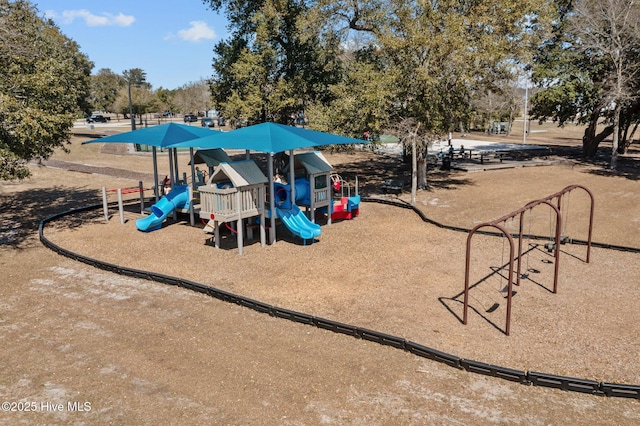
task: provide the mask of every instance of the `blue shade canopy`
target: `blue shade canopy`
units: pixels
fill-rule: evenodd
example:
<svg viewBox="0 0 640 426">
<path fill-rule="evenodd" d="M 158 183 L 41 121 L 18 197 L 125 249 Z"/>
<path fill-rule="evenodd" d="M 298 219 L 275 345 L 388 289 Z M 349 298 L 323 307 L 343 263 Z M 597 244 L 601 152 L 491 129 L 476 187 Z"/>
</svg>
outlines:
<svg viewBox="0 0 640 426">
<path fill-rule="evenodd" d="M 189 141 L 193 141 L 206 136 L 211 136 L 213 133 L 222 134 L 218 131 L 214 131 L 207 128 L 192 126 L 170 122 L 165 124 L 144 128 L 138 130 L 112 135 L 83 142 L 83 144 L 94 143 L 133 143 L 165 148 L 178 143 L 186 143 L 185 147 L 193 147 L 196 145 L 188 145 Z"/>
<path fill-rule="evenodd" d="M 211 148 L 242 149 L 260 152 L 273 153 L 283 152 L 291 150 L 318 146 L 338 144 L 356 144 L 365 143 L 365 141 L 357 139 L 285 125 L 268 122 L 242 128 L 228 132 L 224 132 L 201 138 L 195 141 L 190 141 L 186 144 L 180 143 L 170 147 L 183 147 L 196 146 L 200 148 Z"/>
</svg>

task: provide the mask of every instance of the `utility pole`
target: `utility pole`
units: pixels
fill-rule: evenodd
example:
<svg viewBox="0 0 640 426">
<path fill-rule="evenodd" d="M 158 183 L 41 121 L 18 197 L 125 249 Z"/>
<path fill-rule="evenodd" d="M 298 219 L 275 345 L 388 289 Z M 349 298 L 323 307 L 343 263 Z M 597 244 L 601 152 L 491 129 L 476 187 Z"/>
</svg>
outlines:
<svg viewBox="0 0 640 426">
<path fill-rule="evenodd" d="M 135 118 L 133 114 L 132 100 L 131 89 L 132 84 L 136 87 L 140 88 L 142 84 L 145 83 L 146 77 L 146 73 L 139 68 L 135 68 L 130 70 L 125 71 L 124 74 L 128 84 L 129 109 L 131 122 L 131 131 L 136 130 Z"/>
</svg>

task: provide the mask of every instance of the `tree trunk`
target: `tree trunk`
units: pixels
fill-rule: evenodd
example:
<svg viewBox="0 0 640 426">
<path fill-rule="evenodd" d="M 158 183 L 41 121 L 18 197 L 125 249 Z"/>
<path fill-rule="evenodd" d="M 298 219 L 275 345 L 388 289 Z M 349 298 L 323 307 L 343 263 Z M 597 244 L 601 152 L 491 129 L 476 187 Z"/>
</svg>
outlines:
<svg viewBox="0 0 640 426">
<path fill-rule="evenodd" d="M 427 189 L 427 162 L 426 158 L 418 158 L 417 163 L 417 185 L 418 189 Z"/>
<path fill-rule="evenodd" d="M 416 145 L 415 134 L 412 138 L 412 163 L 411 186 L 411 205 L 415 207 L 416 201 L 417 179 L 417 156 Z"/>
<path fill-rule="evenodd" d="M 607 126 L 600 134 L 596 134 L 600 110 L 598 109 L 592 113 L 590 122 L 584 133 L 583 140 L 583 156 L 587 158 L 594 158 L 600 142 L 613 133 L 613 126 Z"/>
<path fill-rule="evenodd" d="M 506 132 L 506 136 L 509 137 L 511 134 L 511 129 L 515 118 L 514 117 L 514 112 L 512 111 L 510 111 L 509 120 L 509 124 Z"/>
<path fill-rule="evenodd" d="M 585 130 L 583 138 L 583 156 L 587 158 L 594 158 L 598 147 L 598 142 L 596 142 L 596 130 L 599 117 L 600 110 L 598 109 L 592 113 L 591 118 L 589 124 Z"/>
<path fill-rule="evenodd" d="M 618 151 L 619 145 L 620 125 L 620 117 L 621 107 L 619 102 L 616 102 L 616 105 L 614 109 L 613 126 L 612 151 L 610 165 L 610 169 L 615 170 L 617 169 Z"/>
<path fill-rule="evenodd" d="M 625 154 L 627 153 L 629 147 L 633 142 L 635 135 L 636 132 L 640 124 L 640 122 L 636 122 L 633 129 L 630 134 L 629 133 L 625 139 L 624 148 L 622 153 Z"/>
</svg>

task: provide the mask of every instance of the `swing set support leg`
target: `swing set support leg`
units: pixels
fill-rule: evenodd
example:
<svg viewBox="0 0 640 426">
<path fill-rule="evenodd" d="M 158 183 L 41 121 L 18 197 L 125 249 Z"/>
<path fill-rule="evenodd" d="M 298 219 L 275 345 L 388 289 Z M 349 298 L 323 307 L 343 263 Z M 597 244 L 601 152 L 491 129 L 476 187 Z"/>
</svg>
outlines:
<svg viewBox="0 0 640 426">
<path fill-rule="evenodd" d="M 471 239 L 476 232 L 481 228 L 486 227 L 493 227 L 500 231 L 505 236 L 509 242 L 509 261 L 508 284 L 507 306 L 505 330 L 505 335 L 509 336 L 510 330 L 511 311 L 513 291 L 513 277 L 515 268 L 514 265 L 514 256 L 515 250 L 513 238 L 510 233 L 506 230 L 504 226 L 497 222 L 490 223 L 484 223 L 478 225 L 470 231 L 467 239 L 466 254 L 465 279 L 465 286 L 463 306 L 463 324 L 467 325 L 468 315 L 468 308 L 469 290 L 470 288 L 469 281 L 471 246 Z"/>
</svg>

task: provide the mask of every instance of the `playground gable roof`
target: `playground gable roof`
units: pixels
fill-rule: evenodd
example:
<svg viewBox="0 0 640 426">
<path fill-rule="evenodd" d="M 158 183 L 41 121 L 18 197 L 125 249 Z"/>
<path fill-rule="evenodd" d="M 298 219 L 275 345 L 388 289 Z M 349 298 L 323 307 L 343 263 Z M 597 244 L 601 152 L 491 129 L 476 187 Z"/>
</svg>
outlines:
<svg viewBox="0 0 640 426">
<path fill-rule="evenodd" d="M 214 167 L 223 162 L 231 162 L 232 160 L 224 150 L 218 148 L 211 149 L 199 150 L 195 152 L 193 159 L 194 164 L 205 163 L 210 167 Z M 188 164 L 191 165 L 191 162 Z"/>
<path fill-rule="evenodd" d="M 206 136 L 212 136 L 213 131 L 208 128 L 199 127 L 170 122 L 165 124 L 143 128 L 136 130 L 112 135 L 83 142 L 83 144 L 94 143 L 133 143 L 165 148 L 178 143 L 196 140 Z M 219 130 L 214 132 L 220 134 Z"/>
<path fill-rule="evenodd" d="M 304 148 L 327 145 L 366 143 L 362 140 L 327 133 L 269 122 L 267 122 L 213 135 L 210 134 L 195 141 L 190 141 L 185 144 L 178 144 L 173 147 L 196 146 L 200 148 L 215 148 L 242 149 L 260 152 L 275 153 Z"/>
<path fill-rule="evenodd" d="M 255 162 L 251 160 L 245 160 L 241 161 L 220 163 L 216 168 L 212 175 L 211 180 L 212 183 L 229 180 L 233 183 L 234 187 L 244 187 L 252 185 L 263 184 L 268 182 L 267 178 L 259 168 Z"/>
<path fill-rule="evenodd" d="M 299 153 L 295 155 L 295 161 L 305 168 L 308 174 L 312 175 L 326 173 L 331 172 L 333 168 L 322 154 L 321 152 L 316 151 L 312 152 Z"/>
</svg>

